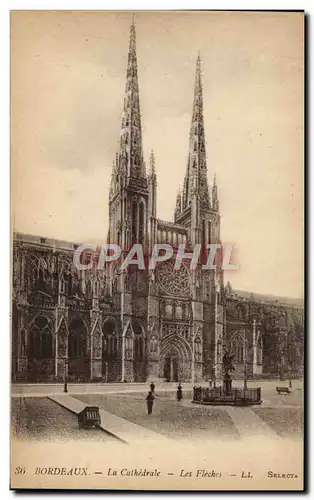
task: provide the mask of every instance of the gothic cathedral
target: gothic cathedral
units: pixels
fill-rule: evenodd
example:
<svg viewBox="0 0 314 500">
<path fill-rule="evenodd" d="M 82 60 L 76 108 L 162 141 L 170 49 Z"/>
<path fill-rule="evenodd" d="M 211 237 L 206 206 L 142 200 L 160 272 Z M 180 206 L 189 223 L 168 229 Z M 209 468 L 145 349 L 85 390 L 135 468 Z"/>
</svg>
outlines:
<svg viewBox="0 0 314 500">
<path fill-rule="evenodd" d="M 245 369 L 250 377 L 298 376 L 303 370 L 303 305 L 287 299 L 276 299 L 232 290 L 230 283 L 224 286 L 223 271 L 219 262 L 213 270 L 202 269 L 201 262 L 193 270 L 185 260 L 177 270 L 173 260 L 158 263 L 155 270 L 140 269 L 133 266 L 125 270 L 114 264 L 103 270 L 78 270 L 73 263 L 73 254 L 78 246 L 72 243 L 15 233 L 13 247 L 12 366 L 12 379 L 34 381 L 65 381 L 141 382 L 146 380 L 189 381 L 194 382 L 221 378 L 223 349 L 231 349 L 234 355 L 236 376 L 242 377 Z M 206 156 L 201 69 L 201 59 L 197 56 L 193 106 L 189 140 L 188 162 L 182 192 L 177 193 L 173 223 L 157 219 L 157 165 L 152 151 L 147 174 L 143 154 L 135 27 L 131 25 L 125 94 L 119 148 L 113 165 L 109 197 L 109 225 L 107 242 L 119 244 L 125 253 L 137 242 L 149 253 L 155 243 L 170 244 L 175 249 L 184 244 L 187 251 L 197 245 L 220 244 L 220 221 L 218 191 L 216 180 L 209 187 Z"/>
</svg>

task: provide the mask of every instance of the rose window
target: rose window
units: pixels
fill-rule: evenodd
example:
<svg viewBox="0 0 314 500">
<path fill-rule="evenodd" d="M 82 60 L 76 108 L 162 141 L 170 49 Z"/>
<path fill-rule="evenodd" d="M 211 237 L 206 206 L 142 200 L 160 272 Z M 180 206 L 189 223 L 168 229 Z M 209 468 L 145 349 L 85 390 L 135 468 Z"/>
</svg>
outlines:
<svg viewBox="0 0 314 500">
<path fill-rule="evenodd" d="M 177 269 L 174 268 L 175 262 L 173 261 L 169 261 L 158 265 L 157 268 L 157 277 L 160 288 L 164 293 L 172 295 L 185 295 L 189 294 L 190 289 L 189 284 L 190 286 L 189 271 L 187 266 L 181 263 L 180 267 Z"/>
</svg>

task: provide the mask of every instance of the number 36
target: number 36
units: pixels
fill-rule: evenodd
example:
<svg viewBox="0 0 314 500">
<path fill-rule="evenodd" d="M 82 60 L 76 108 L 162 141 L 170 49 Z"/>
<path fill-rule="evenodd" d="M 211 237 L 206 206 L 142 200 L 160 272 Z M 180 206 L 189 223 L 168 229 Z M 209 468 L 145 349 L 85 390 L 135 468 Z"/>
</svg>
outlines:
<svg viewBox="0 0 314 500">
<path fill-rule="evenodd" d="M 19 466 L 15 468 L 15 475 L 21 474 L 25 474 L 26 470 L 26 468 L 25 467 L 21 467 Z"/>
</svg>

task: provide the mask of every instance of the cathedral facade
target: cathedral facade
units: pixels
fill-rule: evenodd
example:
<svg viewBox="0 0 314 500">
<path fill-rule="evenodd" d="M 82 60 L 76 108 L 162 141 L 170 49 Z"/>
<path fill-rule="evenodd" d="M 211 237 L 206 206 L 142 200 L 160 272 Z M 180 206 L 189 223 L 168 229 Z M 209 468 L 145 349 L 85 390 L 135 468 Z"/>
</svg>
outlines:
<svg viewBox="0 0 314 500">
<path fill-rule="evenodd" d="M 82 271 L 73 264 L 73 256 L 79 245 L 47 238 L 14 233 L 13 246 L 12 361 L 12 379 L 18 381 L 74 381 L 137 382 L 160 379 L 183 382 L 220 379 L 222 371 L 222 359 L 225 348 L 234 353 L 235 377 L 301 376 L 303 364 L 303 305 L 286 299 L 263 297 L 232 290 L 230 283 L 225 284 L 221 262 L 217 261 L 215 269 L 204 269 L 201 262 L 191 270 L 187 257 L 176 270 L 173 258 L 160 263 L 152 270 L 131 266 L 125 270 L 115 263 L 100 269 L 92 265 Z M 152 152 L 147 173 L 143 156 L 135 29 L 131 24 L 125 95 L 119 147 L 113 166 L 109 197 L 109 226 L 107 242 L 117 244 L 126 252 L 136 243 L 141 244 L 148 254 L 156 243 L 169 244 L 176 250 L 181 244 L 190 253 L 196 245 L 221 244 L 218 188 L 215 178 L 209 187 L 206 156 L 201 73 L 201 60 L 197 58 L 193 106 L 189 142 L 188 162 L 182 191 L 178 193 L 175 201 L 174 220 L 170 222 L 157 219 L 157 166 Z"/>
</svg>

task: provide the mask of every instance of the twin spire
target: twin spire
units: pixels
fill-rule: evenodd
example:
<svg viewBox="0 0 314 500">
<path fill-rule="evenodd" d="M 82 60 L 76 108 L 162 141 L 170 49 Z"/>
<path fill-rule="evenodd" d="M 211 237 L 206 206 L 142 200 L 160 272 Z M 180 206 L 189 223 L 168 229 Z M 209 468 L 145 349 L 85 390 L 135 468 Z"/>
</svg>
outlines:
<svg viewBox="0 0 314 500">
<path fill-rule="evenodd" d="M 120 138 L 119 151 L 114 164 L 110 189 L 110 197 L 113 197 L 120 187 L 127 185 L 135 189 L 139 189 L 147 191 L 146 169 L 143 157 L 141 120 L 139 97 L 138 72 L 137 65 L 136 42 L 136 35 L 134 18 L 130 30 L 129 49 L 128 53 L 127 74 L 121 130 Z"/>
<path fill-rule="evenodd" d="M 187 168 L 184 182 L 182 200 L 182 211 L 188 208 L 192 201 L 193 196 L 197 193 L 202 208 L 206 210 L 210 210 L 210 201 L 207 177 L 207 172 L 206 151 L 204 125 L 203 108 L 203 96 L 201 72 L 201 61 L 199 53 L 196 64 L 196 71 L 194 91 L 194 97 L 189 142 L 189 152 Z"/>
<path fill-rule="evenodd" d="M 139 95 L 135 24 L 134 19 L 130 28 L 130 35 L 127 70 L 127 77 L 120 139 L 119 152 L 113 165 L 110 193 L 111 199 L 121 186 L 129 186 L 136 189 L 139 185 L 141 190 L 148 190 L 145 162 L 143 158 L 142 135 Z M 201 61 L 199 53 L 196 64 L 196 72 L 191 126 L 190 130 L 188 163 L 182 193 L 177 195 L 176 210 L 176 217 L 179 216 L 179 206 L 182 213 L 190 206 L 192 199 L 196 194 L 200 202 L 200 208 L 207 210 L 213 209 L 210 198 L 208 185 L 203 110 L 203 96 L 201 72 Z M 150 175 L 156 175 L 154 155 L 152 151 L 150 159 Z"/>
</svg>

